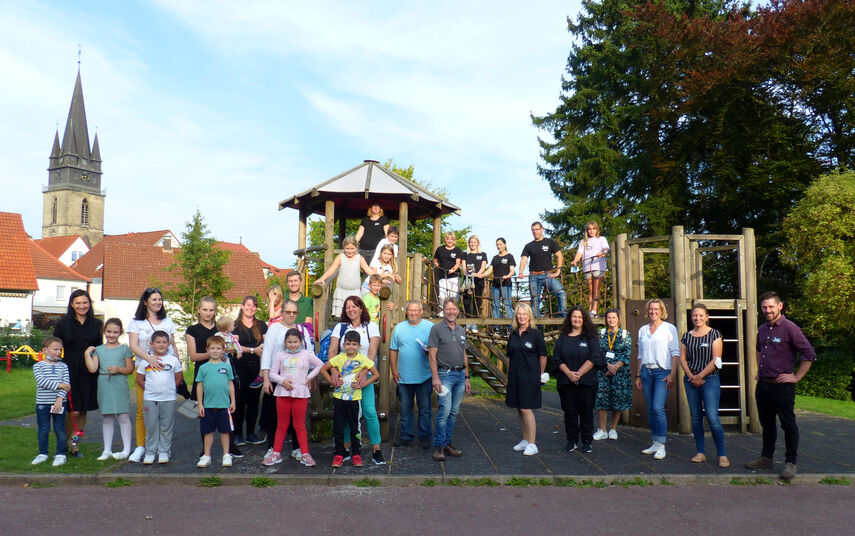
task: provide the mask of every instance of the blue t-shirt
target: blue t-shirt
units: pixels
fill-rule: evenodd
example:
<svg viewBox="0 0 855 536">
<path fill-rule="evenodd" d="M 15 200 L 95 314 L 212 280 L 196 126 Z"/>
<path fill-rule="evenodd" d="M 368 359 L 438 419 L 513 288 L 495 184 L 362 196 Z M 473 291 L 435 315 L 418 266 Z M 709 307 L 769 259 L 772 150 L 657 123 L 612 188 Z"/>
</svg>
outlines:
<svg viewBox="0 0 855 536">
<path fill-rule="evenodd" d="M 231 365 L 223 361 L 216 363 L 208 361 L 199 368 L 196 381 L 203 385 L 203 403 L 204 407 L 214 409 L 218 408 L 221 409 L 229 408 L 230 404 L 230 400 L 229 381 L 234 379 Z"/>
<path fill-rule="evenodd" d="M 407 321 L 400 322 L 395 326 L 390 344 L 390 350 L 398 350 L 398 370 L 400 377 L 400 383 L 407 384 L 419 384 L 431 378 L 431 372 L 428 359 L 427 348 L 431 329 L 433 325 L 430 321 L 422 319 L 420 323 L 414 326 Z"/>
</svg>

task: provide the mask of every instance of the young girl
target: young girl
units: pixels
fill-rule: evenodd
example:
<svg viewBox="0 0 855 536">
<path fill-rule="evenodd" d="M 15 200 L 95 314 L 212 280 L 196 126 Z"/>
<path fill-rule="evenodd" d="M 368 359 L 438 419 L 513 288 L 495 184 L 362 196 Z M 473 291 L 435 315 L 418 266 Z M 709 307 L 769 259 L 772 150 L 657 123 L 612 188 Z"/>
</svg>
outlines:
<svg viewBox="0 0 855 536">
<path fill-rule="evenodd" d="M 381 283 L 385 286 L 394 283 L 400 284 L 402 280 L 401 276 L 397 274 L 396 265 L 394 255 L 394 248 L 390 243 L 382 247 L 376 260 L 372 261 L 370 266 L 381 279 Z M 364 281 L 361 290 L 363 295 L 370 291 L 370 282 L 371 274 Z"/>
<path fill-rule="evenodd" d="M 606 257 L 609 252 L 608 241 L 600 235 L 599 224 L 595 221 L 591 221 L 586 224 L 586 236 L 580 243 L 575 257 L 571 264 L 576 267 L 582 259 L 584 275 L 587 281 L 589 294 L 589 308 L 591 316 L 597 316 L 600 289 L 600 285 L 606 270 Z"/>
<path fill-rule="evenodd" d="M 268 326 L 269 327 L 278 322 L 282 319 L 282 312 L 281 310 L 284 299 L 284 294 L 282 288 L 278 285 L 274 285 L 269 288 L 267 293 L 268 301 L 268 311 L 269 315 Z"/>
<path fill-rule="evenodd" d="M 303 347 L 303 336 L 299 329 L 288 329 L 285 338 L 285 350 L 274 355 L 269 374 L 270 382 L 276 385 L 275 392 L 278 419 L 273 450 L 263 461 L 263 465 L 269 466 L 282 461 L 281 452 L 289 425 L 292 420 L 301 452 L 300 462 L 309 467 L 317 465 L 308 451 L 306 424 L 306 413 L 310 391 L 307 382 L 319 374 L 323 363 L 311 352 Z"/>
<path fill-rule="evenodd" d="M 126 376 L 134 373 L 133 353 L 127 345 L 118 343 L 119 338 L 123 333 L 123 323 L 117 318 L 109 318 L 105 324 L 104 331 L 105 343 L 96 347 L 88 347 L 84 355 L 87 368 L 92 373 L 98 372 L 98 404 L 103 417 L 102 430 L 104 448 L 97 460 L 102 461 L 112 458 L 119 460 L 127 458 L 131 451 L 131 424 L 129 416 L 130 402 L 130 392 Z M 112 453 L 112 446 L 115 421 L 119 422 L 123 448 L 121 452 Z"/>
<path fill-rule="evenodd" d="M 358 252 L 356 238 L 347 236 L 343 241 L 343 253 L 338 255 L 329 268 L 315 283 L 323 286 L 328 278 L 338 270 L 338 275 L 332 302 L 332 316 L 337 317 L 341 314 L 342 307 L 346 298 L 350 296 L 360 296 L 361 282 L 360 269 L 368 275 L 374 274 L 375 270 L 369 267 L 366 261 Z"/>
</svg>

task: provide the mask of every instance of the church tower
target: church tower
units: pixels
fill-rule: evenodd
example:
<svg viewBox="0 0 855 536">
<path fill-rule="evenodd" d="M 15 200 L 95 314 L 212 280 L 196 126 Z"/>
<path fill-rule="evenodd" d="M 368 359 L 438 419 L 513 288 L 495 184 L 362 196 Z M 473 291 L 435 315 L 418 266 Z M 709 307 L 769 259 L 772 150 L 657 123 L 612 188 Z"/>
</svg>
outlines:
<svg viewBox="0 0 855 536">
<path fill-rule="evenodd" d="M 105 193 L 101 188 L 101 160 L 97 132 L 90 151 L 87 123 L 79 69 L 61 145 L 57 130 L 49 158 L 48 185 L 43 188 L 43 216 L 42 237 L 80 235 L 91 248 L 104 237 L 104 211 Z"/>
</svg>

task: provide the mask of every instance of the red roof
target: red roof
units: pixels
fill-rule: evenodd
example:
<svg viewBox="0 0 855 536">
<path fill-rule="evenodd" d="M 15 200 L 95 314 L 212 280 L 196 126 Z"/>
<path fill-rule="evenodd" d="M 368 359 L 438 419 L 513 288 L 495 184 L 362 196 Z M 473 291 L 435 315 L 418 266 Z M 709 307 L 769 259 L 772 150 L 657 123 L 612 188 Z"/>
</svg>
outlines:
<svg viewBox="0 0 855 536">
<path fill-rule="evenodd" d="M 104 264 L 105 248 L 108 244 L 129 244 L 153 246 L 166 234 L 172 234 L 170 230 L 160 230 L 155 231 L 136 233 L 130 233 L 119 235 L 106 235 L 85 254 L 72 264 L 72 268 L 78 272 L 91 278 L 101 277 L 100 267 Z"/>
<path fill-rule="evenodd" d="M 48 237 L 35 240 L 35 243 L 46 251 L 55 258 L 59 258 L 62 254 L 66 252 L 77 239 L 83 239 L 77 235 L 68 235 L 70 236 Z"/>
<path fill-rule="evenodd" d="M 246 246 L 241 243 L 217 242 L 214 246 L 225 250 L 236 252 L 234 251 L 245 252 L 251 252 Z"/>
<path fill-rule="evenodd" d="M 31 239 L 30 244 L 31 256 L 37 278 L 66 280 L 90 282 L 90 279 L 78 273 L 66 266 L 50 253 L 42 247 L 35 241 Z"/>
<path fill-rule="evenodd" d="M 30 250 L 31 241 L 25 231 L 21 215 L 16 213 L 0 212 L 0 289 L 20 291 L 38 290 L 38 284 Z"/>
</svg>

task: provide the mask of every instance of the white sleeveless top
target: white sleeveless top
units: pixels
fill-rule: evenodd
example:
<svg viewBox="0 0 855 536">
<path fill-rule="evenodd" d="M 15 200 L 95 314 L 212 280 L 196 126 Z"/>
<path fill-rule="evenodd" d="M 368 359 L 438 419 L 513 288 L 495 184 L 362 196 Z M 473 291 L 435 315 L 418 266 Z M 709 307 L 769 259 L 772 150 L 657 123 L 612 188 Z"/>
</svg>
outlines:
<svg viewBox="0 0 855 536">
<path fill-rule="evenodd" d="M 338 273 L 337 283 L 337 287 L 344 289 L 359 289 L 361 285 L 361 280 L 360 275 L 361 267 L 360 263 L 361 257 L 357 252 L 350 260 L 343 253 Z"/>
</svg>

